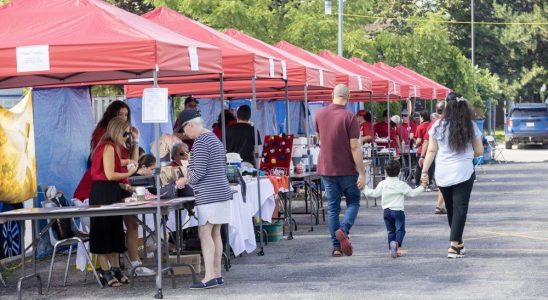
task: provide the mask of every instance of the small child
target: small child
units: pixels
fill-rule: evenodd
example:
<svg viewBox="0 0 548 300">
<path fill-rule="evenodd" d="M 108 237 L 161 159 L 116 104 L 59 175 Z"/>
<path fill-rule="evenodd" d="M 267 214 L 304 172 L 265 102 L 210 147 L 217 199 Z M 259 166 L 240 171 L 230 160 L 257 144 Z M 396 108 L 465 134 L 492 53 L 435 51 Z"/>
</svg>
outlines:
<svg viewBox="0 0 548 300">
<path fill-rule="evenodd" d="M 384 211 L 384 220 L 388 233 L 388 241 L 391 258 L 401 257 L 401 253 L 399 249 L 402 245 L 403 239 L 406 233 L 405 228 L 404 196 L 414 197 L 426 190 L 423 185 L 413 189 L 406 183 L 398 179 L 400 171 L 400 163 L 396 160 L 389 160 L 385 166 L 385 171 L 387 178 L 381 181 L 374 190 L 366 186 L 362 191 L 365 196 L 372 197 L 382 197 L 382 207 Z"/>
</svg>

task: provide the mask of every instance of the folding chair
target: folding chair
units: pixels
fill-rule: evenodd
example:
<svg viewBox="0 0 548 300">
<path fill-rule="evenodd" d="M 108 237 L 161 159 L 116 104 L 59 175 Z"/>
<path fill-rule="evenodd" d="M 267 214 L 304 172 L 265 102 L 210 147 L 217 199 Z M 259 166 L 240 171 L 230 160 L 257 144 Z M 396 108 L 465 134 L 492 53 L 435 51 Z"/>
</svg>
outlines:
<svg viewBox="0 0 548 300">
<path fill-rule="evenodd" d="M 498 162 L 499 163 L 506 160 L 503 153 L 504 149 L 498 145 L 497 141 L 496 140 L 493 136 L 485 136 L 491 155 L 492 159 Z"/>
<path fill-rule="evenodd" d="M 74 236 L 62 240 L 58 240 L 54 233 L 53 227 L 50 227 L 48 231 L 49 231 L 50 242 L 54 247 L 50 265 L 46 291 L 47 292 L 49 291 L 56 255 L 60 247 L 69 247 L 68 254 L 67 262 L 65 268 L 63 286 L 66 286 L 69 267 L 73 248 L 80 243 L 82 245 L 89 240 L 89 236 L 85 233 L 79 232 L 74 230 Z M 42 203 L 42 207 L 58 207 L 58 205 L 51 201 L 47 200 Z M 102 287 L 102 284 L 98 275 L 94 267 L 92 267 L 92 271 L 97 282 L 100 287 Z M 89 264 L 93 265 L 91 257 L 88 250 L 84 247 L 86 258 Z M 73 218 L 68 218 L 71 220 L 72 226 L 76 226 L 75 222 Z M 87 276 L 87 271 L 85 274 L 84 282 L 86 282 Z"/>
</svg>

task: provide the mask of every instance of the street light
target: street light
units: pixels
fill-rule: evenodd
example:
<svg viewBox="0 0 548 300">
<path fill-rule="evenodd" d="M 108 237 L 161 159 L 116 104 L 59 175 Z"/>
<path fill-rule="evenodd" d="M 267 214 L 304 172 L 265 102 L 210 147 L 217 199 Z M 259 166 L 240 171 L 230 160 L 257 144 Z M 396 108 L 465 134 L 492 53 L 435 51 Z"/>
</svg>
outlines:
<svg viewBox="0 0 548 300">
<path fill-rule="evenodd" d="M 338 0 L 338 54 L 339 56 L 343 56 L 343 0 Z M 325 0 L 324 2 L 325 14 L 328 15 L 332 15 L 332 0 Z"/>
</svg>

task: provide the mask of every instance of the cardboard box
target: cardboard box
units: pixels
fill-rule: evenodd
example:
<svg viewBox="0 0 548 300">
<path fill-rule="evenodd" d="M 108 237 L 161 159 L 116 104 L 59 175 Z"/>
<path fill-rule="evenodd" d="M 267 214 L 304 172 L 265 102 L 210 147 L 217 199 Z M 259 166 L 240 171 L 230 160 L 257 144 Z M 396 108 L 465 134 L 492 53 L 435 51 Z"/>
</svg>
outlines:
<svg viewBox="0 0 548 300">
<path fill-rule="evenodd" d="M 188 255 L 180 255 L 180 262 L 188 264 L 193 266 L 195 271 L 197 274 L 201 273 L 201 254 L 190 254 Z M 183 266 L 176 266 L 177 262 L 177 255 L 169 255 L 170 263 L 173 267 L 174 273 L 176 275 L 191 275 L 192 273 L 189 267 Z"/>
</svg>

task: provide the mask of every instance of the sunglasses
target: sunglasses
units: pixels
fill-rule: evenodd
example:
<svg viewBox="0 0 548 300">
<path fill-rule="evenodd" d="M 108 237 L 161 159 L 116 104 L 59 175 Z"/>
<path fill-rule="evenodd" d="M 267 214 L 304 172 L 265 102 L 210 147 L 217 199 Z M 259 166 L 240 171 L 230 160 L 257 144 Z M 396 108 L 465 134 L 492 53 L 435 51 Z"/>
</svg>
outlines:
<svg viewBox="0 0 548 300">
<path fill-rule="evenodd" d="M 408 117 L 408 115 L 406 114 L 402 114 L 402 117 Z"/>
<path fill-rule="evenodd" d="M 130 136 L 131 134 L 131 132 L 124 132 L 123 137 L 126 138 Z"/>
<path fill-rule="evenodd" d="M 188 153 L 182 152 L 178 154 L 180 155 L 178 156 L 186 156 L 187 154 Z"/>
</svg>

